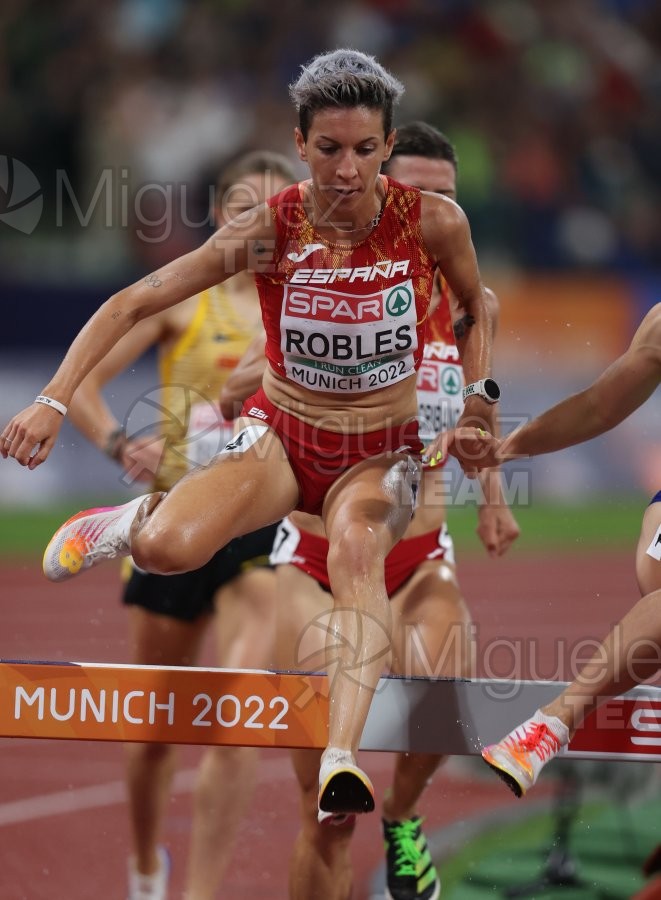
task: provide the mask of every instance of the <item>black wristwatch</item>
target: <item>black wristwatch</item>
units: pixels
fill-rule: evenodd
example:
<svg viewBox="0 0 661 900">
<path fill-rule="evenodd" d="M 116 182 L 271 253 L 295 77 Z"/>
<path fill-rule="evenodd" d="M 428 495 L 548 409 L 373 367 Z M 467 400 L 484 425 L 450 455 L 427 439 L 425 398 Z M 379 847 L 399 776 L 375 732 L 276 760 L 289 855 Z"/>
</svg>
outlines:
<svg viewBox="0 0 661 900">
<path fill-rule="evenodd" d="M 500 387 L 494 379 L 490 378 L 486 378 L 476 382 L 466 385 L 463 390 L 463 398 L 464 402 L 471 396 L 478 396 L 482 398 L 487 402 L 491 404 L 497 403 L 501 395 Z"/>
</svg>

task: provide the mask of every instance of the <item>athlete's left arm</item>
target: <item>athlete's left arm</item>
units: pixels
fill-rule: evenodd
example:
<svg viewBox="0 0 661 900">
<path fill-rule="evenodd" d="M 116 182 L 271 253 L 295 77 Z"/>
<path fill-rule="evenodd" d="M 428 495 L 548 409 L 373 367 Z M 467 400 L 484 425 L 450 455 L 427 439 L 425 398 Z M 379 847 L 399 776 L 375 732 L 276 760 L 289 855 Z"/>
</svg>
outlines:
<svg viewBox="0 0 661 900">
<path fill-rule="evenodd" d="M 455 307 L 454 335 L 461 358 L 467 385 L 491 375 L 493 332 L 493 305 L 489 302 L 481 279 L 467 219 L 460 207 L 449 198 L 433 194 L 422 193 L 422 230 L 425 243 L 452 291 Z M 467 401 L 458 426 L 479 422 L 489 431 L 493 430 L 494 408 L 481 397 L 472 395 Z"/>
<path fill-rule="evenodd" d="M 499 466 L 480 471 L 479 477 L 481 490 L 478 508 L 478 523 L 476 531 L 488 554 L 492 557 L 502 556 L 520 535 L 520 528 L 509 505 L 503 490 L 502 472 Z M 499 318 L 500 307 L 498 298 L 491 289 L 485 288 L 486 301 L 490 308 L 493 331 L 492 337 L 495 342 Z M 497 415 L 494 419 L 495 436 L 498 437 L 500 432 L 500 423 Z M 450 298 L 451 313 L 454 321 L 456 316 L 454 298 Z"/>
<path fill-rule="evenodd" d="M 423 238 L 432 258 L 436 261 L 454 296 L 457 316 L 454 326 L 455 339 L 462 361 L 466 383 L 472 383 L 491 376 L 493 332 L 493 308 L 487 298 L 481 279 L 467 219 L 460 207 L 447 197 L 422 192 L 421 221 Z M 495 410 L 493 406 L 477 394 L 467 399 L 457 425 L 460 434 L 463 426 L 477 426 L 492 434 L 494 427 Z M 424 454 L 426 459 L 438 459 L 447 453 L 449 434 L 441 434 L 431 443 Z M 455 444 L 452 451 L 459 459 L 466 475 L 473 478 L 480 467 L 475 465 L 469 456 L 462 456 L 460 444 Z"/>
</svg>

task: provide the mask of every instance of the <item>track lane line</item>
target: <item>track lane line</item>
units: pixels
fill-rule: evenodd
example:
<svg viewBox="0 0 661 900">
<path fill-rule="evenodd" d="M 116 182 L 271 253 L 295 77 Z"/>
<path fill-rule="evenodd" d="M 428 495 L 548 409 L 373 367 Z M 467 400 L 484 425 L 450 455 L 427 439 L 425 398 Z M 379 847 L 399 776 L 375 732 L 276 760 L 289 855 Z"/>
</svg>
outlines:
<svg viewBox="0 0 661 900">
<path fill-rule="evenodd" d="M 48 793 L 0 804 L 0 827 L 4 827 L 42 819 L 48 817 L 119 805 L 127 802 L 125 781 L 118 780 L 101 784 Z M 289 758 L 260 761 L 258 782 L 277 782 L 295 778 Z M 172 794 L 183 794 L 192 792 L 197 774 L 197 767 L 179 770 L 173 779 Z M 374 759 L 369 771 L 379 772 L 386 771 L 390 765 L 388 759 Z"/>
</svg>

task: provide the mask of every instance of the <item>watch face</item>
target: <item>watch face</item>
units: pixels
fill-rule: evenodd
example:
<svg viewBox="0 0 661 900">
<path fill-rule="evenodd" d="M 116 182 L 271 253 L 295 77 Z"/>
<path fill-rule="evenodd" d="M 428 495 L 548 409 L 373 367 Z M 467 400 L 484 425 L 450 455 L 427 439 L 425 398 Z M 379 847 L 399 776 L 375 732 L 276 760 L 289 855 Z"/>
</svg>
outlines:
<svg viewBox="0 0 661 900">
<path fill-rule="evenodd" d="M 484 388 L 485 392 L 490 400 L 495 401 L 499 400 L 500 396 L 500 389 L 498 385 L 495 380 L 488 378 L 484 380 Z"/>
</svg>

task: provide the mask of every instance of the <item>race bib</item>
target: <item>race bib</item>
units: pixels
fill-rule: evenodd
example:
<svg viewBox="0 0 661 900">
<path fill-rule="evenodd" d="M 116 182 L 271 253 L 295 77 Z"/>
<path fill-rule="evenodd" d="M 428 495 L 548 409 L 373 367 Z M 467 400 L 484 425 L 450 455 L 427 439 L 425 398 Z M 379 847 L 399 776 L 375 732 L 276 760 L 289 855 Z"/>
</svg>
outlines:
<svg viewBox="0 0 661 900">
<path fill-rule="evenodd" d="M 396 383 L 410 376 L 414 370 L 414 354 L 417 349 L 416 307 L 412 281 L 408 281 L 370 294 L 355 294 L 326 287 L 292 284 L 285 285 L 281 322 L 281 345 L 287 378 L 311 390 L 333 393 L 349 392 L 357 393 L 370 391 Z"/>
<path fill-rule="evenodd" d="M 289 518 L 285 517 L 278 525 L 274 539 L 273 546 L 269 559 L 269 563 L 273 566 L 289 564 L 296 560 L 296 553 L 300 540 L 300 530 L 291 522 Z"/>
<path fill-rule="evenodd" d="M 438 434 L 454 427 L 463 410 L 462 392 L 464 385 L 464 377 L 457 346 L 440 342 L 431 342 L 425 346 L 423 360 L 417 373 L 417 388 L 420 437 L 423 442 L 429 442 Z"/>
</svg>

